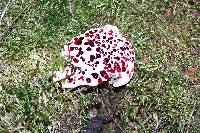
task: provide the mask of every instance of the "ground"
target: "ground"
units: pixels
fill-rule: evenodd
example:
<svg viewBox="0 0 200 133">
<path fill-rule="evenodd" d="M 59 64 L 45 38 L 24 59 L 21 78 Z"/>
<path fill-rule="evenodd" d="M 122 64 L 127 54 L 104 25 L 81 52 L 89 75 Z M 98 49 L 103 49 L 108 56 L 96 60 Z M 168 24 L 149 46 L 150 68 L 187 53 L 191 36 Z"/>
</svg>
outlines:
<svg viewBox="0 0 200 133">
<path fill-rule="evenodd" d="M 137 71 L 134 75 L 129 88 L 112 96 L 113 102 L 111 107 L 113 111 L 121 110 L 121 122 L 124 122 L 123 130 L 127 132 L 200 132 L 199 122 L 200 118 L 199 105 L 200 107 L 200 86 L 199 82 L 200 78 L 200 44 L 199 32 L 200 28 L 199 24 L 200 18 L 200 3 L 194 0 L 187 1 L 181 0 L 177 2 L 170 0 L 166 0 L 162 2 L 131 0 L 124 1 L 98 0 L 89 1 L 77 0 L 69 0 L 49 1 L 45 0 L 31 1 L 25 0 L 21 1 L 9 0 L 3 0 L 0 4 L 0 78 L 0 132 L 46 132 L 47 127 L 54 127 L 61 131 L 78 132 L 85 127 L 88 120 L 88 106 L 101 100 L 96 93 L 83 94 L 75 92 L 63 92 L 59 90 L 52 84 L 48 81 L 54 71 L 58 70 L 63 64 L 60 55 L 61 46 L 70 42 L 73 36 L 83 33 L 89 29 L 109 24 L 117 26 L 124 35 L 129 39 L 136 51 L 136 63 Z"/>
</svg>

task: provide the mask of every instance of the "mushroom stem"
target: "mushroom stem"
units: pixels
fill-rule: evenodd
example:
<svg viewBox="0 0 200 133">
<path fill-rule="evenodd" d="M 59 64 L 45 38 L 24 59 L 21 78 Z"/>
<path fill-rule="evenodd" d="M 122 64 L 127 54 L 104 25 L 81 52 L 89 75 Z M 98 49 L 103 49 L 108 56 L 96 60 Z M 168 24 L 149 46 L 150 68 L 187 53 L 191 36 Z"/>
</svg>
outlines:
<svg viewBox="0 0 200 133">
<path fill-rule="evenodd" d="M 121 130 L 122 133 L 124 133 L 123 130 L 113 117 L 112 116 L 112 121 L 111 122 L 106 124 L 106 125 L 109 130 L 113 130 L 113 121 L 115 123 L 117 127 Z M 107 112 L 109 115 L 111 111 L 110 110 L 108 106 L 107 107 L 109 100 L 107 103 L 106 100 L 102 91 L 101 89 L 100 91 L 101 95 L 103 102 L 103 103 L 105 106 Z M 101 88 L 104 89 L 106 88 Z M 110 93 L 110 92 L 109 91 L 109 93 Z"/>
<path fill-rule="evenodd" d="M 104 92 L 101 91 L 105 88 L 101 88 L 103 89 L 100 89 L 101 97 L 103 101 L 103 103 L 105 106 L 107 112 L 109 115 L 111 111 L 110 110 L 107 105 L 108 105 L 109 100 L 106 100 L 105 97 Z"/>
</svg>

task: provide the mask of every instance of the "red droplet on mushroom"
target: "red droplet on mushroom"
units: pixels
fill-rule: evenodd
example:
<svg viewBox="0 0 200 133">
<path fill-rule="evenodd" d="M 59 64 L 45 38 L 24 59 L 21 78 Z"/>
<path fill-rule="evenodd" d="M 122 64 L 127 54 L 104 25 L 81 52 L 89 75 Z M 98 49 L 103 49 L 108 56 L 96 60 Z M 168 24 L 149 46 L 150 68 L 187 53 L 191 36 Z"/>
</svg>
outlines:
<svg viewBox="0 0 200 133">
<path fill-rule="evenodd" d="M 86 32 L 85 37 L 89 37 L 89 33 L 87 33 Z"/>
<path fill-rule="evenodd" d="M 94 55 L 90 55 L 90 61 L 93 62 L 95 58 L 95 56 Z"/>
<path fill-rule="evenodd" d="M 97 47 L 96 50 L 98 52 L 100 52 L 101 48 L 99 47 Z"/>
<path fill-rule="evenodd" d="M 77 79 L 79 80 L 83 80 L 84 82 L 84 76 L 82 76 Z"/>
<path fill-rule="evenodd" d="M 105 70 L 101 71 L 100 72 L 101 76 L 106 79 L 110 78 L 109 77 Z"/>
<path fill-rule="evenodd" d="M 90 51 L 92 50 L 91 47 L 89 47 L 85 50 Z"/>
<path fill-rule="evenodd" d="M 74 44 L 77 45 L 81 45 L 82 44 L 82 40 L 77 38 L 74 39 Z"/>
<path fill-rule="evenodd" d="M 88 43 L 91 47 L 94 47 L 94 41 L 93 40 L 89 40 Z"/>
<path fill-rule="evenodd" d="M 68 81 L 70 83 L 72 83 L 73 79 L 74 78 L 69 78 Z"/>
<path fill-rule="evenodd" d="M 90 83 L 91 81 L 91 79 L 90 78 L 86 78 L 87 83 Z"/>
<path fill-rule="evenodd" d="M 79 61 L 79 60 L 75 58 L 72 60 L 76 63 L 80 62 Z"/>
<path fill-rule="evenodd" d="M 98 74 L 96 73 L 95 73 L 90 74 L 94 77 L 93 78 L 97 79 L 98 78 Z"/>
<path fill-rule="evenodd" d="M 103 83 L 101 78 L 98 79 L 98 84 L 102 84 Z"/>
</svg>

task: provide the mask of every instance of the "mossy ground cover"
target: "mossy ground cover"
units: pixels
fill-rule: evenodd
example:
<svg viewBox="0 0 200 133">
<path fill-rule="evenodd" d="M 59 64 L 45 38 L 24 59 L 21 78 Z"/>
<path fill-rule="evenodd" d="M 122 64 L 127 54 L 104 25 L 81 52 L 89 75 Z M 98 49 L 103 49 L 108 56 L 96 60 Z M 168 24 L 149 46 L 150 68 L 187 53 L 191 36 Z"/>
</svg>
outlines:
<svg viewBox="0 0 200 133">
<path fill-rule="evenodd" d="M 49 76 L 62 65 L 61 59 L 59 54 L 61 46 L 69 42 L 73 36 L 84 32 L 90 28 L 102 26 L 106 24 L 116 25 L 122 33 L 126 35 L 136 50 L 137 56 L 137 71 L 134 76 L 130 88 L 119 93 L 115 100 L 120 100 L 121 112 L 121 116 L 123 123 L 123 131 L 128 132 L 199 132 L 200 110 L 200 93 L 200 73 L 199 69 L 200 61 L 200 24 L 200 3 L 193 1 L 181 0 L 179 1 L 167 0 L 160 1 L 120 0 L 113 1 L 109 0 L 85 0 L 61 0 L 57 1 L 51 0 L 35 0 L 30 1 L 24 0 L 2 0 L 0 4 L 1 23 L 0 28 L 0 99 L 0 132 L 46 132 L 47 127 L 57 127 L 59 131 L 78 132 L 86 126 L 88 111 L 87 107 L 94 102 L 99 100 L 95 93 L 84 95 L 71 92 L 61 93 L 58 89 L 48 82 Z"/>
</svg>

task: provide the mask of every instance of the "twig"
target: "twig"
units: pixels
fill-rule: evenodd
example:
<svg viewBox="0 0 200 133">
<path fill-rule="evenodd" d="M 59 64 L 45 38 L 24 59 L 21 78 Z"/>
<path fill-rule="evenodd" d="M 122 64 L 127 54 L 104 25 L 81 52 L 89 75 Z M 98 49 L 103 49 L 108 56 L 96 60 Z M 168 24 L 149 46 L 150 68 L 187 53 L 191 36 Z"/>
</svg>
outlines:
<svg viewBox="0 0 200 133">
<path fill-rule="evenodd" d="M 2 21 L 2 20 L 6 12 L 6 10 L 7 10 L 10 3 L 10 0 L 9 0 L 7 4 L 6 5 L 6 6 L 1 15 L 0 20 L 0 26 Z"/>
<path fill-rule="evenodd" d="M 192 117 L 193 114 L 196 106 L 196 102 L 195 102 L 192 110 L 190 114 L 190 116 L 188 122 L 187 131 L 185 132 L 189 133 L 190 126 Z"/>
<path fill-rule="evenodd" d="M 155 119 L 156 123 L 156 127 L 154 129 L 153 133 L 157 133 L 158 131 L 158 130 L 160 123 L 158 117 L 159 116 L 155 113 L 153 113 L 153 118 Z"/>
<path fill-rule="evenodd" d="M 17 15 L 19 16 L 15 17 L 11 24 L 7 27 L 2 36 L 0 40 L 1 43 L 3 40 L 9 32 L 9 31 L 13 25 L 21 15 L 30 5 L 31 7 L 31 3 L 32 1 Z"/>
<path fill-rule="evenodd" d="M 69 10 L 72 15 L 73 16 L 74 16 L 75 6 L 75 5 L 73 0 L 69 0 Z"/>
<path fill-rule="evenodd" d="M 25 128 L 26 127 L 16 127 L 18 128 L 14 129 L 14 132 L 16 132 Z"/>
</svg>

